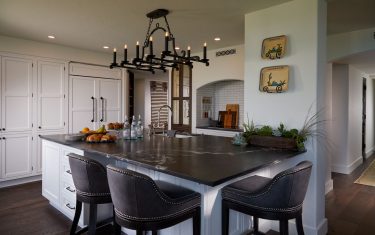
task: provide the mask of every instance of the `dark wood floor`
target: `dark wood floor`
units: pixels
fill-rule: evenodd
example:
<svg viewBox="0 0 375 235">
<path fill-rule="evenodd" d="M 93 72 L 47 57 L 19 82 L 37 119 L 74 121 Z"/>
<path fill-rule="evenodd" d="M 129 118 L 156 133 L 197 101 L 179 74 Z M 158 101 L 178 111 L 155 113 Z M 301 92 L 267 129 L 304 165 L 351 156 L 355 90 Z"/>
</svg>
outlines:
<svg viewBox="0 0 375 235">
<path fill-rule="evenodd" d="M 51 206 L 50 206 L 48 202 L 41 194 L 41 181 L 37 182 L 22 185 L 0 189 L 0 235 L 16 235 L 20 234 L 27 235 L 65 235 L 69 233 L 71 221 Z M 106 235 L 111 234 L 112 228 L 107 226 L 100 230 L 97 234 Z"/>
<path fill-rule="evenodd" d="M 55 235 L 69 234 L 71 222 L 63 215 L 51 206 L 45 198 L 41 196 L 41 182 L 36 182 L 18 186 L 0 189 L 0 235 L 16 235 L 20 234 L 37 235 L 57 234 Z M 359 177 L 363 171 L 375 157 L 374 155 L 358 168 L 351 175 L 333 174 L 334 190 L 326 196 L 326 216 L 328 220 L 328 235 L 375 235 L 375 187 L 366 186 L 352 183 Z M 98 232 L 98 234 L 111 234 L 111 228 L 106 227 Z M 269 231 L 267 235 L 279 234 L 273 231 Z"/>
<path fill-rule="evenodd" d="M 353 183 L 361 174 L 366 168 L 375 158 L 374 154 L 368 159 L 350 175 L 338 174 L 333 173 L 332 177 L 334 182 L 334 190 L 329 193 L 326 197 L 326 217 L 328 220 L 328 235 L 375 235 L 375 187 L 362 185 Z"/>
</svg>

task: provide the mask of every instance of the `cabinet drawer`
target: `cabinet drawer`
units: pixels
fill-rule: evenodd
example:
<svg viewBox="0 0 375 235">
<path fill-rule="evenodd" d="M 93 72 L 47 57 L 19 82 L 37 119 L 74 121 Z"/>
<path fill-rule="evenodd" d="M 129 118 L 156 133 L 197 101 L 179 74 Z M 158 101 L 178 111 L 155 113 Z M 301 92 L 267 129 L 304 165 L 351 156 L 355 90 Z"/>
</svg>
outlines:
<svg viewBox="0 0 375 235">
<path fill-rule="evenodd" d="M 65 196 L 74 201 L 76 200 L 76 190 L 73 183 L 68 180 L 65 180 L 65 179 L 61 181 L 61 187 L 60 192 L 65 195 L 61 195 L 64 196 Z"/>
<path fill-rule="evenodd" d="M 61 173 L 62 177 L 73 182 L 72 180 L 72 176 L 70 167 L 69 162 L 62 161 L 61 164 Z"/>
<path fill-rule="evenodd" d="M 61 196 L 61 202 L 60 207 L 62 212 L 71 219 L 73 219 L 75 211 L 76 205 L 76 204 L 75 200 L 72 200 L 64 195 L 63 193 Z"/>
</svg>

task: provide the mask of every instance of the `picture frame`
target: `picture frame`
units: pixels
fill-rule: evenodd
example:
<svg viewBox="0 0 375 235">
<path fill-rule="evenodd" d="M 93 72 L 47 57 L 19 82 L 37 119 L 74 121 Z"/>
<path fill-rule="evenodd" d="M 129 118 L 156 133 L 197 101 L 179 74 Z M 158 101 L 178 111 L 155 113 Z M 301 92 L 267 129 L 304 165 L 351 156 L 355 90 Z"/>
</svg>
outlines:
<svg viewBox="0 0 375 235">
<path fill-rule="evenodd" d="M 262 92 L 273 93 L 279 93 L 284 92 L 288 90 L 289 78 L 289 66 L 285 65 L 280 65 L 282 66 L 277 66 L 265 67 L 261 69 L 260 76 L 259 90 Z"/>
<path fill-rule="evenodd" d="M 282 35 L 278 36 L 267 38 L 263 40 L 262 45 L 261 55 L 262 59 L 270 59 L 268 60 L 280 59 L 285 56 L 286 48 L 287 38 L 285 35 Z"/>
</svg>

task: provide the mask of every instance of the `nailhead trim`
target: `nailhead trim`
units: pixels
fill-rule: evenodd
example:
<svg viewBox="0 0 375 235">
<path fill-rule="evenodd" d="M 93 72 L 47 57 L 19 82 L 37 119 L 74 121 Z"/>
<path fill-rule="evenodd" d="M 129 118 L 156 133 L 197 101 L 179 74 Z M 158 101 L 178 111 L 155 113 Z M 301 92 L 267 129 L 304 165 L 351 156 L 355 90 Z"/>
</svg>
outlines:
<svg viewBox="0 0 375 235">
<path fill-rule="evenodd" d="M 249 204 L 245 203 L 241 201 L 235 200 L 237 199 L 232 199 L 226 198 L 226 199 L 237 203 L 245 206 L 252 207 L 259 209 L 270 211 L 281 212 L 293 212 L 298 210 L 302 208 L 302 204 L 297 205 L 297 206 L 286 208 L 274 208 L 262 207 Z"/>
<path fill-rule="evenodd" d="M 164 216 L 152 217 L 143 218 L 141 217 L 137 217 L 131 216 L 124 214 L 115 208 L 116 215 L 122 219 L 127 219 L 139 221 L 152 221 L 166 219 L 173 217 L 177 217 L 179 215 L 183 214 L 188 211 L 192 209 L 196 208 L 200 206 L 201 205 L 197 204 L 181 210 L 175 213 L 168 215 Z"/>
<path fill-rule="evenodd" d="M 109 167 L 107 168 L 109 169 L 116 172 L 131 176 L 135 177 L 140 178 L 149 182 L 153 185 L 153 188 L 154 190 L 165 203 L 175 205 L 180 205 L 184 204 L 189 201 L 191 201 L 195 199 L 200 198 L 200 195 L 197 194 L 197 195 L 193 197 L 178 203 L 170 201 L 167 199 L 171 199 L 159 189 L 153 180 L 151 180 L 148 178 L 143 177 L 139 175 L 132 174 L 129 172 L 124 171 L 120 169 Z M 192 194 L 188 194 L 190 195 L 194 194 L 193 192 Z M 187 197 L 188 195 L 184 196 Z M 200 205 L 200 204 L 201 203 L 197 204 Z"/>
<path fill-rule="evenodd" d="M 297 169 L 293 171 L 284 173 L 285 174 L 280 175 L 276 178 L 272 180 L 272 183 L 268 186 L 267 190 L 259 194 L 255 195 L 248 195 L 240 194 L 224 188 L 224 191 L 228 191 L 227 190 L 236 195 L 245 197 L 250 198 L 256 198 L 264 195 L 269 193 L 273 185 L 281 178 L 288 175 L 294 174 L 300 171 L 307 169 L 308 168 L 304 168 L 300 169 Z"/>
<path fill-rule="evenodd" d="M 108 193 L 91 193 L 79 191 L 80 190 L 76 189 L 77 194 L 84 196 L 92 197 L 101 196 L 108 196 L 112 194 Z"/>
<path fill-rule="evenodd" d="M 72 153 L 68 153 L 70 154 L 66 154 L 70 157 L 74 158 L 74 159 L 82 161 L 88 164 L 92 164 L 98 166 L 103 170 L 104 170 L 104 174 L 105 172 L 105 168 L 100 164 L 93 160 L 92 161 L 88 161 L 85 159 L 79 158 L 82 156 Z M 77 157 L 78 156 L 80 157 Z"/>
</svg>

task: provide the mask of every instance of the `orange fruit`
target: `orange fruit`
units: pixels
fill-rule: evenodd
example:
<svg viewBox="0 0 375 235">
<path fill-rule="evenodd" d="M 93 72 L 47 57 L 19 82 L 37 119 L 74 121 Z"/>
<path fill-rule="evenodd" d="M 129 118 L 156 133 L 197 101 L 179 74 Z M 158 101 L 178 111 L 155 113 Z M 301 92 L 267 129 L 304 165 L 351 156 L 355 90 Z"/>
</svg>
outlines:
<svg viewBox="0 0 375 235">
<path fill-rule="evenodd" d="M 87 133 L 91 130 L 87 127 L 84 127 L 82 130 L 82 133 Z"/>
</svg>

